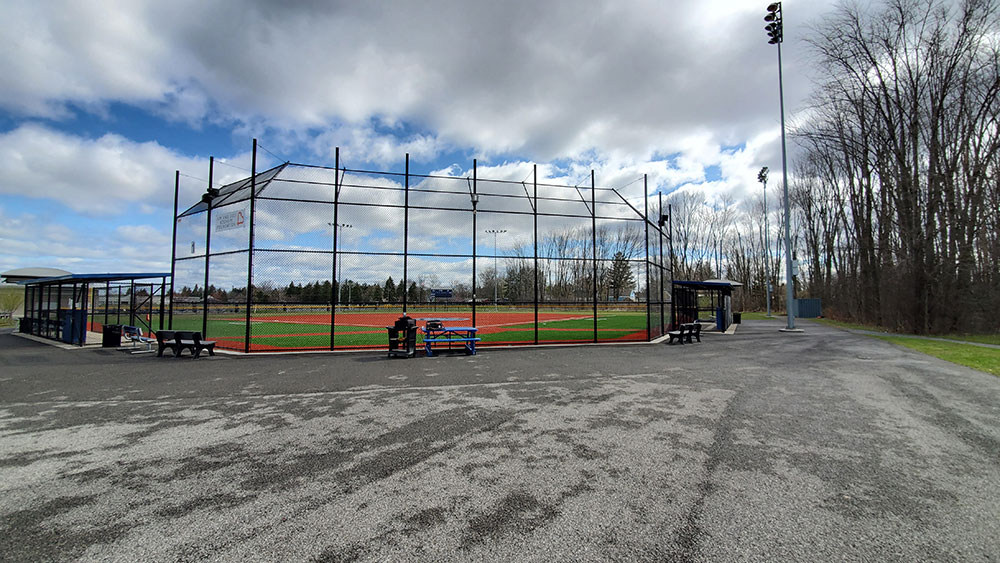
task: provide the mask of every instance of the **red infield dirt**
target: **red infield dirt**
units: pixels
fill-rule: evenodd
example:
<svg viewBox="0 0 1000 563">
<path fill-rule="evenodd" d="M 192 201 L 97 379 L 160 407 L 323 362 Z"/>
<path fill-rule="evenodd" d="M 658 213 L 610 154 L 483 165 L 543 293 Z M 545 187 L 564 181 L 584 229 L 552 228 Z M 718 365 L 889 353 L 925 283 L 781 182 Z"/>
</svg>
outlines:
<svg viewBox="0 0 1000 563">
<path fill-rule="evenodd" d="M 485 311 L 477 313 L 476 324 L 480 335 L 513 330 L 513 326 L 533 323 L 536 317 L 532 311 L 514 312 Z M 387 312 L 362 311 L 337 313 L 336 320 L 339 326 L 367 327 L 382 329 L 393 325 L 400 316 L 399 311 Z M 330 313 L 304 313 L 298 314 L 276 313 L 272 315 L 260 314 L 251 317 L 253 322 L 290 324 L 318 325 L 329 324 Z M 472 326 L 472 312 L 415 312 L 410 316 L 416 320 L 418 327 L 425 326 L 428 320 L 441 320 L 448 326 Z M 553 321 L 592 319 L 591 314 L 538 312 L 538 323 Z M 312 350 L 327 349 L 324 347 L 302 347 L 272 346 L 258 341 L 251 341 L 251 351 Z M 645 330 L 612 338 L 600 338 L 602 342 L 646 340 Z M 243 349 L 242 339 L 216 337 L 220 347 L 230 349 Z M 382 349 L 385 344 L 344 346 L 344 349 Z M 492 341 L 485 345 L 529 344 L 522 340 L 508 342 Z M 324 335 L 328 333 L 302 332 L 281 336 L 293 336 Z M 545 327 L 545 331 L 577 331 L 581 329 Z M 549 340 L 543 343 L 573 343 L 581 340 Z M 365 334 L 361 331 L 338 331 L 337 335 Z M 245 317 L 233 317 L 232 321 L 243 321 Z M 534 330 L 531 326 L 523 330 Z"/>
<path fill-rule="evenodd" d="M 337 324 L 378 328 L 382 328 L 393 325 L 401 315 L 397 312 L 347 312 L 336 314 Z M 534 312 L 505 312 L 485 311 L 477 313 L 477 324 L 480 331 L 488 332 L 490 328 L 499 328 L 534 322 Z M 294 324 L 328 324 L 330 320 L 330 313 L 310 314 L 298 314 L 256 315 L 251 318 L 255 322 L 274 322 Z M 472 326 L 472 312 L 417 312 L 409 316 L 417 320 L 417 326 L 424 326 L 427 320 L 444 320 L 446 324 L 457 326 Z M 590 314 L 557 313 L 539 312 L 538 317 L 539 322 L 593 318 Z M 244 318 L 234 318 L 235 322 Z M 484 320 L 489 322 L 483 324 Z"/>
</svg>

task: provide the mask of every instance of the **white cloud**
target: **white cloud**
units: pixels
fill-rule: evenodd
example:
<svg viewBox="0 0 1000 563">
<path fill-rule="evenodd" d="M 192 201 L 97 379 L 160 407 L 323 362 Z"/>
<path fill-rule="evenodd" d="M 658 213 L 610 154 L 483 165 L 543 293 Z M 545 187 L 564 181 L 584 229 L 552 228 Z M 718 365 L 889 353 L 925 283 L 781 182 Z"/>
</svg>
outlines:
<svg viewBox="0 0 1000 563">
<path fill-rule="evenodd" d="M 333 164 L 332 147 L 341 146 L 343 163 L 378 163 L 397 170 L 404 153 L 424 164 L 449 151 L 463 152 L 480 158 L 480 177 L 522 181 L 531 171 L 531 162 L 501 160 L 511 154 L 551 163 L 539 165 L 539 177 L 549 182 L 589 185 L 589 171 L 594 168 L 599 186 L 620 187 L 634 205 L 641 203 L 643 173 L 650 174 L 650 191 L 680 188 L 738 195 L 757 189 L 756 172 L 763 163 L 777 170 L 777 74 L 774 48 L 765 43 L 762 6 L 735 0 L 553 2 L 438 2 L 357 3 L 250 1 L 56 1 L 8 0 L 3 6 L 8 33 L 0 34 L 0 75 L 14 78 L 0 90 L 0 106 L 19 120 L 40 116 L 58 119 L 74 106 L 99 114 L 121 101 L 190 125 L 226 122 L 242 133 L 268 131 L 265 144 L 280 154 L 312 153 L 323 164 Z M 181 170 L 181 211 L 198 199 L 205 189 L 207 161 L 155 142 L 140 143 L 112 134 L 87 139 L 30 123 L 0 134 L 0 195 L 58 201 L 81 216 L 65 218 L 61 229 L 8 204 L 1 261 L 46 256 L 55 264 L 104 264 L 113 252 L 141 270 L 164 260 L 175 169 Z M 809 89 L 799 40 L 805 23 L 831 3 L 787 0 L 786 11 L 785 94 L 790 113 Z M 321 237 L 324 223 L 300 211 L 271 221 L 261 213 L 261 236 L 297 245 L 295 230 Z M 92 216 L 115 220 L 138 212 L 116 231 L 112 225 L 93 238 L 72 223 Z M 236 167 L 215 166 L 217 184 L 248 176 L 248 153 L 226 159 Z M 346 245 L 372 239 L 360 219 L 346 218 L 360 227 L 345 238 Z M 391 225 L 399 213 L 386 212 L 368 218 Z M 447 174 L 470 175 L 471 163 L 458 163 Z M 717 167 L 723 178 L 706 182 L 707 167 Z M 458 235 L 465 226 L 448 226 Z M 419 238 L 414 246 L 433 246 Z"/>
<path fill-rule="evenodd" d="M 199 1 L 39 2 L 8 1 L 5 18 L 12 32 L 0 38 L 0 75 L 20 77 L 0 93 L 0 106 L 31 115 L 56 115 L 67 102 L 96 108 L 111 100 L 154 106 L 180 120 L 215 119 L 217 111 L 248 124 L 262 123 L 280 130 L 326 129 L 331 123 L 348 122 L 327 145 L 355 146 L 379 163 L 402 152 L 431 153 L 444 144 L 473 147 L 487 155 L 515 151 L 542 160 L 599 152 L 624 151 L 635 155 L 668 154 L 683 148 L 693 131 L 707 131 L 718 144 L 733 144 L 771 124 L 776 115 L 774 47 L 767 45 L 762 27 L 763 7 L 736 0 L 669 2 L 608 0 L 583 4 L 573 1 L 480 3 L 430 2 L 365 3 L 203 2 Z M 786 45 L 794 47 L 806 21 L 830 3 L 786 1 Z M 391 124 L 401 120 L 434 133 L 400 141 L 359 128 L 374 117 Z M 786 56 L 786 93 L 792 105 L 808 90 L 800 58 Z"/>
<path fill-rule="evenodd" d="M 146 225 L 112 226 L 90 226 L 85 229 L 75 229 L 61 222 L 53 221 L 46 217 L 28 213 L 15 214 L 0 206 L 0 270 L 36 266 L 59 267 L 75 273 L 133 272 L 169 271 L 170 234 L 161 226 Z"/>
<path fill-rule="evenodd" d="M 137 143 L 115 134 L 107 134 L 96 139 L 89 139 L 30 123 L 0 135 L 0 172 L 6 180 L 0 184 L 0 194 L 15 195 L 54 200 L 79 213 L 90 215 L 113 216 L 126 212 L 128 204 L 135 204 L 141 213 L 153 213 L 172 208 L 175 171 L 180 171 L 179 186 L 179 202 L 181 211 L 198 201 L 207 187 L 208 159 L 182 155 L 155 142 Z M 250 154 L 246 153 L 216 160 L 213 182 L 220 185 L 249 176 Z M 266 158 L 258 156 L 259 163 L 267 164 Z"/>
<path fill-rule="evenodd" d="M 184 157 L 156 143 L 135 143 L 117 135 L 108 134 L 94 140 L 66 134 L 39 125 L 29 124 L 0 135 L 0 169 L 5 179 L 0 185 L 0 193 L 55 200 L 78 212 L 91 214 L 114 215 L 123 212 L 122 204 L 139 203 L 166 208 L 173 204 L 173 170 L 199 170 L 205 166 L 204 160 Z M 182 201 L 191 200 L 204 190 L 185 180 Z"/>
</svg>

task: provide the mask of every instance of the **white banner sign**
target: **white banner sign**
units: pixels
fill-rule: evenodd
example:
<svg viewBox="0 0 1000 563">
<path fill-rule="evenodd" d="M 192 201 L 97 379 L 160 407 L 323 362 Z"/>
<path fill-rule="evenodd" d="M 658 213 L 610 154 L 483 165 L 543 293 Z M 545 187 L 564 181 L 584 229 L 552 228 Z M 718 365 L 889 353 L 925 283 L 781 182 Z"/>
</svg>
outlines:
<svg viewBox="0 0 1000 563">
<path fill-rule="evenodd" d="M 245 228 L 248 218 L 248 214 L 246 208 L 241 208 L 230 212 L 216 214 L 214 218 L 215 230 L 217 232 Z"/>
</svg>

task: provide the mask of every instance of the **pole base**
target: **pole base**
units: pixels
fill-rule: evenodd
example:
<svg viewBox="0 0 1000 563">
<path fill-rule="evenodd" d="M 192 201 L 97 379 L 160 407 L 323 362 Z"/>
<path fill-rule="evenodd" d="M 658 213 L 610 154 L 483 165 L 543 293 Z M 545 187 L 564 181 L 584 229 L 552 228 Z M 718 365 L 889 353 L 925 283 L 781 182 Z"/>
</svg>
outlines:
<svg viewBox="0 0 1000 563">
<path fill-rule="evenodd" d="M 786 327 L 787 328 L 783 328 L 779 329 L 780 332 L 797 333 L 805 333 L 804 329 L 798 328 L 792 328 L 790 329 Z"/>
</svg>

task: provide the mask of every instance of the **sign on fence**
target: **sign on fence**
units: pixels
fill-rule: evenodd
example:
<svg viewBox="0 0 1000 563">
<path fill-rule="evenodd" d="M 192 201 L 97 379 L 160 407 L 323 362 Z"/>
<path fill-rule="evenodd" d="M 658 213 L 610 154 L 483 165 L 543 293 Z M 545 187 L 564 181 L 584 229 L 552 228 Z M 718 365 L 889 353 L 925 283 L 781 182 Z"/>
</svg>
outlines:
<svg viewBox="0 0 1000 563">
<path fill-rule="evenodd" d="M 452 289 L 431 289 L 431 300 L 450 299 L 453 297 Z"/>
<path fill-rule="evenodd" d="M 215 221 L 215 231 L 218 232 L 243 228 L 246 224 L 246 220 L 249 215 L 245 207 L 232 211 L 218 214 L 214 217 Z"/>
</svg>

